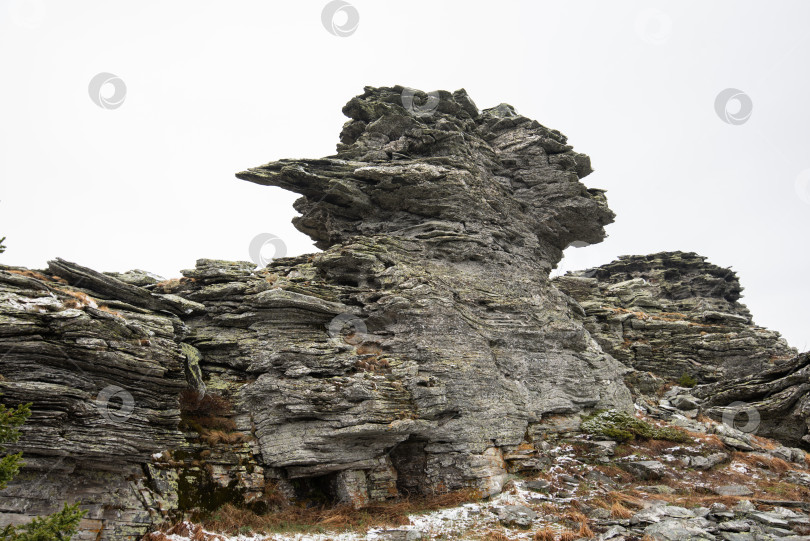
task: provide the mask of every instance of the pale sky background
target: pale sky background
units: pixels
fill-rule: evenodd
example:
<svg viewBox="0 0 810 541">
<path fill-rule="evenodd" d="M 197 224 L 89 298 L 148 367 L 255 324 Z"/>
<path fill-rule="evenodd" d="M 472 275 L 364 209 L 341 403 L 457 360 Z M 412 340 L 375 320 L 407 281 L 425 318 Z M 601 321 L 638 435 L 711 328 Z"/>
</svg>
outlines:
<svg viewBox="0 0 810 541">
<path fill-rule="evenodd" d="M 810 1 L 528 1 L 414 0 L 408 1 L 352 0 L 360 22 L 351 36 L 333 36 L 321 22 L 325 0 L 202 1 L 0 0 L 0 235 L 9 237 L 1 263 L 39 268 L 56 255 L 102 271 L 142 268 L 171 278 L 203 257 L 248 261 L 250 239 L 265 231 L 283 238 L 291 255 L 314 251 L 310 240 L 291 226 L 293 194 L 236 180 L 234 173 L 275 159 L 332 155 L 344 120 L 340 108 L 366 85 L 404 85 L 425 90 L 466 88 L 481 109 L 507 101 L 521 113 L 565 133 L 576 150 L 589 154 L 596 170 L 584 183 L 608 190 L 608 202 L 618 216 L 603 244 L 567 251 L 562 271 L 603 264 L 622 254 L 643 254 L 666 250 L 696 251 L 720 266 L 734 266 L 745 288 L 744 299 L 759 324 L 781 331 L 792 345 L 805 351 L 810 343 L 810 255 L 808 239 L 810 228 Z M 126 85 L 125 99 L 118 109 L 103 109 L 88 94 L 89 81 L 101 71 L 117 75 Z M 716 95 L 728 88 L 740 89 L 754 104 L 749 120 L 737 125 L 723 122 L 715 110 Z M 726 109 L 733 116 L 741 104 L 733 100 Z M 346 11 L 336 14 L 336 25 L 345 24 Z"/>
</svg>

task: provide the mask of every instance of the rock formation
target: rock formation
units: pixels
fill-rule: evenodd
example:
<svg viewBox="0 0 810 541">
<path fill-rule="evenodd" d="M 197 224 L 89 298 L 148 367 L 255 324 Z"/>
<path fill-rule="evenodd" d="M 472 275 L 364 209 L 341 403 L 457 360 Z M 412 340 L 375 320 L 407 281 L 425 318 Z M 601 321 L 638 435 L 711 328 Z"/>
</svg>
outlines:
<svg viewBox="0 0 810 541">
<path fill-rule="evenodd" d="M 754 325 L 749 310 L 739 301 L 742 288 L 734 271 L 708 263 L 706 258 L 693 253 L 666 252 L 644 256 L 624 256 L 613 262 L 596 268 L 568 273 L 553 280 L 555 285 L 576 299 L 585 312 L 586 327 L 606 352 L 631 367 L 673 380 L 685 375 L 701 383 L 717 381 L 724 378 L 756 374 L 792 359 L 798 353 L 775 332 Z"/>
<path fill-rule="evenodd" d="M 752 429 L 756 427 L 756 434 L 778 440 L 789 445 L 810 448 L 810 354 L 804 353 L 787 362 L 766 369 L 759 373 L 739 378 L 730 378 L 716 383 L 700 386 L 692 390 L 692 394 L 701 399 L 708 415 L 718 420 L 724 420 L 730 424 L 737 423 L 751 424 Z"/>
<path fill-rule="evenodd" d="M 226 501 L 262 507 L 276 497 L 320 496 L 357 505 L 402 494 L 439 492 L 467 487 L 489 494 L 500 491 L 508 469 L 536 460 L 537 453 L 515 452 L 547 432 L 576 428 L 579 413 L 596 408 L 630 409 L 632 399 L 621 378 L 628 369 L 602 351 L 574 315 L 577 306 L 547 278 L 568 244 L 600 242 L 613 216 L 601 191 L 586 188 L 579 180 L 592 171 L 587 156 L 574 152 L 562 135 L 518 114 L 506 104 L 480 112 L 464 91 L 441 92 L 422 106 L 403 99 L 403 88 L 369 88 L 343 108 L 348 117 L 336 156 L 314 160 L 282 160 L 238 174 L 239 178 L 298 191 L 296 227 L 314 238 L 323 253 L 274 261 L 264 269 L 248 263 L 201 260 L 179 280 L 158 283 L 146 273 L 103 274 L 57 259 L 42 273 L 9 267 L 0 270 L 4 402 L 33 401 L 34 414 L 19 445 L 29 465 L 16 483 L 0 495 L 0 509 L 6 522 L 53 510 L 60 500 L 81 500 L 90 511 L 82 538 L 129 539 L 174 511 L 212 510 Z"/>
<path fill-rule="evenodd" d="M 799 441 L 807 431 L 807 357 L 788 360 L 794 353 L 776 334 L 754 326 L 740 299 L 737 277 L 693 254 L 678 253 L 626 258 L 600 268 L 549 280 L 566 247 L 600 242 L 613 217 L 602 192 L 580 182 L 592 170 L 587 156 L 573 151 L 563 135 L 519 114 L 506 103 L 480 112 L 463 90 L 426 95 L 395 88 L 371 88 L 349 101 L 336 155 L 327 158 L 277 161 L 239 173 L 239 179 L 298 192 L 296 227 L 313 238 L 321 253 L 273 260 L 267 265 L 201 259 L 179 279 L 163 281 L 144 271 L 103 274 L 57 258 L 40 271 L 0 265 L 0 391 L 4 404 L 34 403 L 19 445 L 27 466 L 0 496 L 0 523 L 20 522 L 55 510 L 64 501 L 80 501 L 88 514 L 76 539 L 135 539 L 159 522 L 203 515 L 229 503 L 261 512 L 288 501 L 361 505 L 405 495 L 472 489 L 485 496 L 500 492 L 509 472 L 537 469 L 565 450 L 547 442 L 578 431 L 582 415 L 601 409 L 634 410 L 626 379 L 645 370 L 673 380 L 685 373 L 707 383 L 733 371 L 751 378 L 693 390 L 711 407 L 727 406 L 729 400 L 757 400 L 769 409 L 764 423 L 785 440 Z M 638 406 L 657 419 L 697 399 L 673 394 L 669 405 L 647 399 Z M 615 444 L 579 435 L 583 447 L 611 453 Z M 791 415 L 790 435 L 776 427 L 778 415 Z M 705 458 L 688 456 L 688 465 Z"/>
</svg>

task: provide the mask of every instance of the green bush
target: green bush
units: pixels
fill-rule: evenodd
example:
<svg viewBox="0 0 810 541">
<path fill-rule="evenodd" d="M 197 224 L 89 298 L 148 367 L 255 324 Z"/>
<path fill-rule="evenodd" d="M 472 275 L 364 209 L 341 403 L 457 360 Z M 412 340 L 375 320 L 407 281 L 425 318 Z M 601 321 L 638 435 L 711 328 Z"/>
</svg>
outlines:
<svg viewBox="0 0 810 541">
<path fill-rule="evenodd" d="M 691 388 L 697 385 L 698 381 L 690 375 L 684 372 L 680 377 L 677 382 L 679 386 L 684 387 Z"/>
<path fill-rule="evenodd" d="M 671 427 L 659 428 L 639 419 L 628 413 L 612 409 L 598 411 L 587 417 L 581 422 L 581 429 L 588 434 L 597 435 L 622 442 L 637 439 L 657 439 L 678 442 L 687 442 L 691 440 L 686 433 Z"/>
<path fill-rule="evenodd" d="M 18 526 L 6 526 L 0 533 L 0 541 L 68 541 L 74 534 L 85 511 L 78 510 L 78 504 L 70 505 L 65 504 L 63 510 L 46 517 L 36 517 L 29 523 Z M 30 415 L 30 404 L 24 404 L 10 409 L 0 403 L 0 453 L 5 453 L 6 449 L 3 444 L 14 443 L 19 439 L 20 433 L 18 429 L 27 419 Z M 22 463 L 21 461 L 22 453 L 4 455 L 0 461 L 0 490 L 4 489 L 7 483 L 15 477 Z"/>
</svg>

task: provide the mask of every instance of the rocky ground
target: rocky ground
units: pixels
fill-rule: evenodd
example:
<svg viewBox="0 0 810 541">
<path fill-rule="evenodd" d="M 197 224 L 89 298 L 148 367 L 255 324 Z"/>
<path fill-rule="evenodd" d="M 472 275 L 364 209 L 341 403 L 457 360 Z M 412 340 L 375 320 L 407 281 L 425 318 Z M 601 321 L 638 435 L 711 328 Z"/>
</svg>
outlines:
<svg viewBox="0 0 810 541">
<path fill-rule="evenodd" d="M 593 435 L 575 434 L 537 443 L 545 464 L 540 471 L 515 471 L 500 495 L 410 517 L 408 525 L 330 531 L 328 527 L 312 525 L 311 533 L 220 535 L 189 523 L 174 527 L 175 534 L 154 534 L 146 538 L 154 541 L 198 539 L 283 540 L 364 540 L 472 539 L 504 541 L 508 540 L 641 539 L 669 541 L 695 539 L 736 541 L 777 539 L 794 540 L 810 538 L 810 455 L 799 449 L 789 448 L 697 415 L 691 409 L 680 410 L 671 403 L 687 404 L 688 390 L 675 387 L 657 402 L 644 397 L 636 404 L 636 417 L 654 425 L 682 428 L 691 441 L 635 440 L 620 443 Z M 538 451 L 526 449 L 526 458 Z"/>
</svg>

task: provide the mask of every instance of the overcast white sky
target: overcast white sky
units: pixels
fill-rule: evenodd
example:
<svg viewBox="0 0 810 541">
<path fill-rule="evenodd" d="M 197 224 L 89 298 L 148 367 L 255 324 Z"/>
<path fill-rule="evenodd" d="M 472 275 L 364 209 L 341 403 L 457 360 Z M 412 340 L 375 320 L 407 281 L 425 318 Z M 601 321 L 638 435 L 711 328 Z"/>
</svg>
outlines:
<svg viewBox="0 0 810 541">
<path fill-rule="evenodd" d="M 343 121 L 340 108 L 366 85 L 405 85 L 425 90 L 466 88 L 481 109 L 507 101 L 522 113 L 566 134 L 576 150 L 590 154 L 596 172 L 585 180 L 588 186 L 608 189 L 609 204 L 618 216 L 603 244 L 568 251 L 563 270 L 605 264 L 621 254 L 642 254 L 665 250 L 697 251 L 719 265 L 734 267 L 745 286 L 744 299 L 759 324 L 781 331 L 791 344 L 805 351 L 810 344 L 810 255 L 808 239 L 810 228 L 810 1 L 530 1 L 412 0 L 408 1 L 356 0 L 334 16 L 338 28 L 345 26 L 353 7 L 360 19 L 355 31 L 344 37 L 331 34 L 321 22 L 326 0 L 202 1 L 0 0 L 0 236 L 9 236 L 2 263 L 39 268 L 56 255 L 103 271 L 141 268 L 172 277 L 201 257 L 247 260 L 250 239 L 265 231 L 282 237 L 291 255 L 314 251 L 309 239 L 291 226 L 295 194 L 235 180 L 235 172 L 280 158 L 332 155 Z M 123 102 L 115 109 L 100 108 L 88 95 L 89 81 L 102 72 L 114 74 L 127 86 Z M 728 87 L 741 90 L 753 105 L 750 117 L 739 124 L 726 123 L 715 110 L 716 96 Z M 726 111 L 739 117 L 741 102 L 732 99 Z"/>
</svg>

